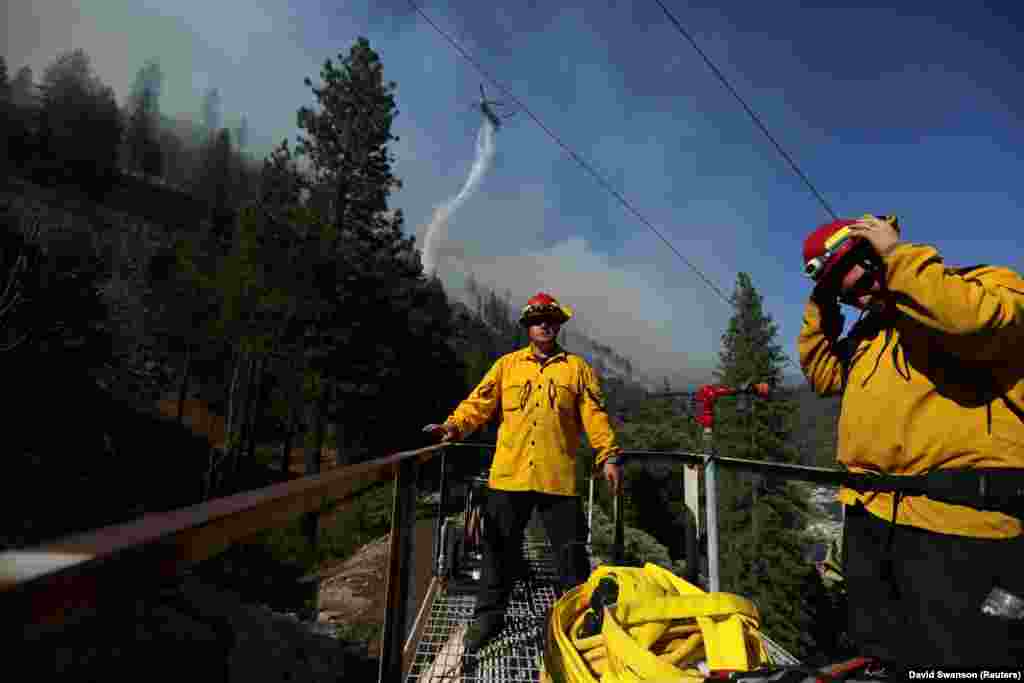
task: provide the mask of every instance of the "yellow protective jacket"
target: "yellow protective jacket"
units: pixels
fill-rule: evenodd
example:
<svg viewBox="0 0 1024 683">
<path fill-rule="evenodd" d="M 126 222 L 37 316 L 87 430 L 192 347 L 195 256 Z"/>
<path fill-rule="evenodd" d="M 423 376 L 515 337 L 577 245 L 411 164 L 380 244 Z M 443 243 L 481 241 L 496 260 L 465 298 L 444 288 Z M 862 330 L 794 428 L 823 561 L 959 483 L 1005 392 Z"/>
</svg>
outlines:
<svg viewBox="0 0 1024 683">
<path fill-rule="evenodd" d="M 840 341 L 841 325 L 835 318 L 823 319 L 823 312 L 813 300 L 808 302 L 797 346 L 803 371 L 817 394 L 843 393 L 838 439 L 838 461 L 852 471 L 903 475 L 921 474 L 939 468 L 1024 468 L 1024 279 L 1009 269 L 988 266 L 954 269 L 945 266 L 937 251 L 930 246 L 901 243 L 885 257 L 886 284 L 892 295 L 888 312 L 868 314 Z M 942 533 L 985 538 L 1010 538 L 1022 534 L 1021 521 L 1008 515 L 947 504 L 918 496 L 901 499 L 896 522 Z M 860 500 L 870 512 L 888 521 L 892 515 L 892 493 L 861 493 L 842 488 L 838 499 L 848 506 Z"/>
<path fill-rule="evenodd" d="M 498 443 L 490 471 L 489 487 L 510 491 L 533 491 L 563 495 L 576 495 L 576 455 L 580 442 L 580 432 L 585 429 L 589 442 L 596 452 L 596 463 L 599 468 L 609 456 L 619 452 L 606 410 L 605 401 L 597 375 L 583 358 L 557 348 L 552 356 L 541 363 L 530 346 L 500 357 L 466 400 L 462 401 L 445 423 L 456 426 L 460 436 L 468 435 L 500 411 Z"/>
</svg>

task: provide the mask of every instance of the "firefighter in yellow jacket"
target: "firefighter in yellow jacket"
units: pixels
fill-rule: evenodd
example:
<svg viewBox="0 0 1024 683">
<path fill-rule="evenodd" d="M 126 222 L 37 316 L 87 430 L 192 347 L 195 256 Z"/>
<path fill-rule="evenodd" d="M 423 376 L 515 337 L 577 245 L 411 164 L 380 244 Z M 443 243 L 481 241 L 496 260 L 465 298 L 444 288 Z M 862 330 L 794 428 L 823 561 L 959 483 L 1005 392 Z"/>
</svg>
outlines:
<svg viewBox="0 0 1024 683">
<path fill-rule="evenodd" d="M 598 376 L 585 360 L 560 348 L 556 340 L 561 325 L 572 316 L 571 310 L 543 291 L 527 301 L 519 321 L 528 331 L 530 346 L 500 357 L 467 399 L 463 401 L 442 425 L 428 425 L 424 430 L 444 435 L 444 440 L 456 440 L 468 435 L 498 412 L 500 419 L 497 448 L 491 466 L 484 515 L 484 563 L 473 621 L 465 637 L 466 652 L 476 651 L 500 630 L 514 578 L 512 569 L 519 566 L 524 530 L 535 508 L 541 518 L 555 555 L 563 591 L 587 580 L 590 566 L 586 550 L 586 524 L 576 486 L 576 457 L 582 429 L 596 453 L 596 472 L 603 473 L 615 493 L 622 485 L 622 457 L 611 428 Z"/>
<path fill-rule="evenodd" d="M 817 283 L 806 307 L 797 347 L 803 372 L 819 395 L 843 394 L 838 434 L 838 461 L 850 471 L 891 475 L 919 475 L 943 468 L 977 479 L 980 471 L 996 471 L 993 476 L 1021 476 L 1011 469 L 1024 467 L 1024 279 L 1009 269 L 987 266 L 948 268 L 934 247 L 900 241 L 896 218 L 868 216 L 855 220 L 841 220 L 818 227 L 804 242 L 805 273 Z M 838 497 L 845 507 L 843 562 L 850 607 L 849 634 L 865 654 L 897 666 L 990 667 L 1024 665 L 1024 621 L 992 615 L 981 608 L 995 588 L 1024 599 L 1024 538 L 1019 516 L 915 496 L 842 490 Z M 862 316 L 844 338 L 839 302 L 859 308 Z"/>
</svg>

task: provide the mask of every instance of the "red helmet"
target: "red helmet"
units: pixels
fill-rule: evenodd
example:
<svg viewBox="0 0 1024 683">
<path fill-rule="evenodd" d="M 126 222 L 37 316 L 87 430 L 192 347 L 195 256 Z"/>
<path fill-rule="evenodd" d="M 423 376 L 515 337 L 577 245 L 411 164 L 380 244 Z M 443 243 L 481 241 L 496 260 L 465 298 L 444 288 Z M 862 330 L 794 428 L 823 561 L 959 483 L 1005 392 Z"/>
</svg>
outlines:
<svg viewBox="0 0 1024 683">
<path fill-rule="evenodd" d="M 552 315 L 560 319 L 560 324 L 568 321 L 572 316 L 572 310 L 568 307 L 561 304 L 553 297 L 549 294 L 543 292 L 539 292 L 529 299 L 526 305 L 522 310 L 519 322 L 522 325 L 527 325 L 527 319 L 549 315 Z"/>
<path fill-rule="evenodd" d="M 804 241 L 803 250 L 804 271 L 807 276 L 816 281 L 820 281 L 830 272 L 832 268 L 854 245 L 856 241 L 847 228 L 857 221 L 852 219 L 840 219 L 830 223 L 824 224 L 815 229 Z"/>
<path fill-rule="evenodd" d="M 858 219 L 840 219 L 820 226 L 805 239 L 803 249 L 804 271 L 806 276 L 816 281 L 820 281 L 828 275 L 832 269 L 861 239 L 853 236 L 848 227 L 858 222 Z M 899 231 L 898 217 L 889 215 L 875 217 L 892 224 L 895 229 Z"/>
</svg>

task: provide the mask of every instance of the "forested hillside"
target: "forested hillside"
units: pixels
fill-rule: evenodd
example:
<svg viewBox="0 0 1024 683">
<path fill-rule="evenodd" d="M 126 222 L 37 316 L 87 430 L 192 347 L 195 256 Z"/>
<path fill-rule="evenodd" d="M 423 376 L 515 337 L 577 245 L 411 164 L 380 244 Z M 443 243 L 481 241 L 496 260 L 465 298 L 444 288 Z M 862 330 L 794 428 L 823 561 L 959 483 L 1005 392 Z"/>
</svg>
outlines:
<svg viewBox="0 0 1024 683">
<path fill-rule="evenodd" d="M 793 398 L 797 406 L 797 419 L 793 432 L 794 444 L 799 451 L 802 464 L 823 467 L 838 467 L 836 460 L 836 432 L 841 406 L 841 398 L 837 396 L 824 398 L 819 396 L 806 384 L 793 390 Z"/>
<path fill-rule="evenodd" d="M 59 55 L 38 83 L 24 68 L 10 82 L 0 64 L 0 93 L 5 167 L 0 195 L 0 250 L 5 284 L 0 301 L 0 364 L 12 399 L 6 435 L 13 493 L 4 499 L 3 547 L 17 547 L 286 479 L 292 449 L 303 448 L 306 474 L 319 471 L 323 447 L 332 446 L 342 464 L 427 444 L 421 426 L 444 419 L 500 356 L 526 344 L 516 303 L 475 282 L 463 302 L 447 293 L 438 278 L 427 278 L 401 212 L 388 203 L 399 181 L 392 172 L 397 90 L 368 41 L 359 38 L 337 61 L 327 60 L 296 115 L 303 133 L 294 146 L 286 140 L 258 166 L 245 153 L 246 128 L 224 128 L 217 91 L 208 91 L 201 126 L 170 121 L 159 113 L 160 65 L 144 64 L 123 108 L 80 50 Z M 723 574 L 727 589 L 755 595 L 768 613 L 768 631 L 796 653 L 831 647 L 815 626 L 832 618 L 813 571 L 802 561 L 807 502 L 801 492 L 782 483 L 724 476 L 721 514 L 725 544 Z M 720 449 L 727 455 L 831 466 L 838 404 L 800 389 L 747 413 L 723 406 Z M 649 449 L 702 449 L 692 419 L 673 401 L 647 399 L 649 380 L 634 373 L 634 360 L 569 326 L 560 340 L 568 350 L 585 355 L 599 372 L 623 447 Z M 631 465 L 626 489 L 629 561 L 657 560 L 681 572 L 686 518 L 681 512 L 680 467 Z M 738 311 L 723 347 L 719 377 L 730 384 L 756 379 L 781 385 L 781 360 L 773 328 L 748 277 L 737 280 Z M 318 547 L 306 545 L 298 529 L 284 530 L 260 546 L 300 574 L 386 528 L 388 490 L 380 490 L 346 520 L 358 534 L 329 531 Z M 181 425 L 157 411 L 157 402 L 196 405 L 219 417 L 217 435 Z M 602 485 L 594 541 L 599 552 L 607 551 L 610 502 Z M 585 486 L 593 454 L 580 451 L 580 486 Z M 494 440 L 493 424 L 472 438 Z"/>
<path fill-rule="evenodd" d="M 38 79 L 25 67 L 8 80 L 6 64 L 0 64 L 0 109 L 5 166 L 0 194 L 7 286 L 2 322 L 7 343 L 0 360 L 24 390 L 11 440 L 25 445 L 13 459 L 19 478 L 42 485 L 41 473 L 87 500 L 102 499 L 104 506 L 79 505 L 82 513 L 68 516 L 41 504 L 29 484 L 6 518 L 5 545 L 20 545 L 228 492 L 283 476 L 285 453 L 304 446 L 311 466 L 321 445 L 335 446 L 340 458 L 352 461 L 425 444 L 421 425 L 444 417 L 500 355 L 526 343 L 508 302 L 479 286 L 472 307 L 448 297 L 438 281 L 423 277 L 413 239 L 405 236 L 403 216 L 388 206 L 388 196 L 398 182 L 389 169 L 396 87 L 383 79 L 379 58 L 363 40 L 337 63 L 325 62 L 318 84 L 308 80 L 311 101 L 297 110 L 305 134 L 294 147 L 286 141 L 260 164 L 249 158 L 244 114 L 234 128 L 225 127 L 219 91 L 207 90 L 199 123 L 170 119 L 159 111 L 164 78 L 158 62 L 143 63 L 122 107 L 81 49 L 59 55 Z M 218 417 L 224 436 L 179 428 L 175 433 L 192 446 L 172 453 L 168 437 L 140 447 L 151 424 L 162 419 L 154 405 L 186 402 Z M 607 372 L 611 396 L 624 396 L 631 363 L 608 347 L 579 336 L 569 341 Z M 148 497 L 145 481 L 129 485 L 110 473 L 132 471 L 153 460 L 168 472 L 159 500 Z M 28 417 L 61 419 L 110 404 L 77 427 L 43 438 Z M 346 101 L 358 102 L 346 136 L 327 124 L 346 111 Z M 74 467 L 61 466 L 72 451 Z"/>
</svg>

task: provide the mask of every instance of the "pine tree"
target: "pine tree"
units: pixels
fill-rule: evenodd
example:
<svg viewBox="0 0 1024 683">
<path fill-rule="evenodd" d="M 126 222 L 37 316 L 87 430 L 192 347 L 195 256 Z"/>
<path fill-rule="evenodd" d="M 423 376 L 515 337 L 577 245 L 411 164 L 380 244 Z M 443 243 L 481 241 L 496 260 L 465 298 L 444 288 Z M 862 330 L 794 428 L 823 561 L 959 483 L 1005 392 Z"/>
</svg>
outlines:
<svg viewBox="0 0 1024 683">
<path fill-rule="evenodd" d="M 102 83 L 92 70 L 91 61 L 87 54 L 80 49 L 63 53 L 45 70 L 40 88 L 42 95 L 41 141 L 47 169 L 54 175 L 62 176 L 90 189 L 102 190 L 109 186 L 117 172 L 117 158 L 122 136 L 123 126 L 113 91 Z"/>
<path fill-rule="evenodd" d="M 390 240 L 401 226 L 401 213 L 387 216 L 387 199 L 401 185 L 391 170 L 392 156 L 388 150 L 388 143 L 399 139 L 391 133 L 392 122 L 397 113 L 394 97 L 395 83 L 383 81 L 383 66 L 366 38 L 359 38 L 337 67 L 329 58 L 321 69 L 322 87 L 315 87 L 308 77 L 303 82 L 312 89 L 319 105 L 318 111 L 303 106 L 298 113 L 299 125 L 307 134 L 299 137 L 298 153 L 309 157 L 314 173 L 314 184 L 331 188 L 333 198 L 329 222 L 340 227 L 372 234 L 377 232 L 390 233 Z"/>
<path fill-rule="evenodd" d="M 807 543 L 804 534 L 808 504 L 805 491 L 796 484 L 722 471 L 719 480 L 720 563 L 723 590 L 740 593 L 752 598 L 760 609 L 766 633 L 800 658 L 809 655 L 818 646 L 813 637 L 817 606 L 813 588 L 821 585 L 814 568 L 803 560 Z M 774 390 L 781 387 L 784 354 L 776 340 L 778 328 L 763 308 L 762 299 L 746 273 L 740 273 L 732 300 L 736 311 L 723 338 L 716 378 L 721 382 L 735 386 L 751 381 L 767 382 Z M 721 455 L 759 460 L 794 463 L 800 458 L 789 437 L 796 414 L 796 405 L 783 394 L 769 401 L 752 403 L 734 400 L 719 401 L 715 430 L 716 448 Z"/>
<path fill-rule="evenodd" d="M 6 60 L 1 54 L 0 56 L 0 101 L 6 102 L 10 99 L 11 91 L 11 87 Z"/>
<path fill-rule="evenodd" d="M 312 91 L 318 106 L 300 108 L 298 118 L 303 132 L 296 149 L 309 160 L 309 191 L 323 220 L 318 224 L 324 258 L 311 272 L 322 308 L 309 325 L 314 337 L 306 348 L 307 366 L 325 387 L 337 385 L 333 406 L 357 400 L 364 409 L 362 421 L 372 435 L 392 450 L 403 438 L 423 442 L 419 430 L 401 431 L 414 414 L 433 422 L 437 414 L 424 408 L 435 401 L 426 395 L 407 404 L 402 421 L 396 422 L 386 397 L 406 394 L 408 386 L 432 386 L 431 392 L 453 386 L 449 379 L 459 373 L 447 342 L 450 311 L 438 319 L 429 284 L 422 277 L 422 268 L 414 248 L 415 240 L 402 234 L 403 214 L 388 207 L 389 195 L 401 185 L 392 172 L 392 157 L 388 145 L 397 138 L 390 133 L 396 112 L 393 82 L 385 82 L 381 60 L 365 38 L 359 38 L 337 65 L 326 59 L 317 85 L 307 78 L 304 82 Z M 335 407 L 316 404 L 314 416 Z"/>
<path fill-rule="evenodd" d="M 11 87 L 8 76 L 6 60 L 0 54 L 0 173 L 7 175 L 9 171 L 9 166 L 13 156 L 21 156 L 11 154 L 12 141 L 17 148 L 22 127 L 18 123 L 18 118 L 11 102 Z"/>
<path fill-rule="evenodd" d="M 298 206 L 305 182 L 297 167 L 288 140 L 283 140 L 263 162 L 263 166 L 260 176 L 260 187 L 259 204 L 276 215 L 281 215 L 286 208 Z"/>
<path fill-rule="evenodd" d="M 32 69 L 27 65 L 20 68 L 17 72 L 14 79 L 11 83 L 11 102 L 17 106 L 23 107 L 34 106 L 37 102 Z"/>
<path fill-rule="evenodd" d="M 237 186 L 236 179 L 235 156 L 232 149 L 230 131 L 221 128 L 204 147 L 201 154 L 200 166 L 192 181 L 192 193 L 197 197 L 207 202 L 211 210 L 215 229 L 223 240 L 229 240 L 228 234 L 231 230 L 231 213 L 235 207 Z"/>
<path fill-rule="evenodd" d="M 202 121 L 206 131 L 207 136 L 213 136 L 221 129 L 222 115 L 221 95 L 217 88 L 210 88 L 205 92 L 203 100 Z"/>
<path fill-rule="evenodd" d="M 130 116 L 126 134 L 126 141 L 132 166 L 136 170 L 146 175 L 155 177 L 163 174 L 163 151 L 160 144 L 159 123 L 160 118 L 159 99 L 162 88 L 163 76 L 159 63 L 155 60 L 151 60 L 142 67 L 137 74 L 130 98 Z"/>
<path fill-rule="evenodd" d="M 184 186 L 189 173 L 185 167 L 186 153 L 183 141 L 173 132 L 169 130 L 161 130 L 158 138 L 164 178 L 168 184 L 175 186 Z"/>
<path fill-rule="evenodd" d="M 247 116 L 243 114 L 236 135 L 236 143 L 240 152 L 244 152 L 247 147 L 249 139 L 249 128 Z"/>
</svg>

